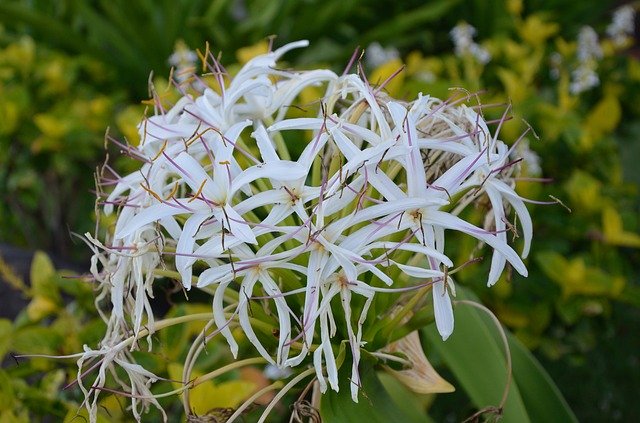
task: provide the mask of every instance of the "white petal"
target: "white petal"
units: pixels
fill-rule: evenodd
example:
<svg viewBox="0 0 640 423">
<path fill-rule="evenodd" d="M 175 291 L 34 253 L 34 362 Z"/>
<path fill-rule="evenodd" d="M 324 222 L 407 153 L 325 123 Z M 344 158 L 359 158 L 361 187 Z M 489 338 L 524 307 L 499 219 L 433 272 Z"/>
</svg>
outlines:
<svg viewBox="0 0 640 423">
<path fill-rule="evenodd" d="M 267 178 L 273 181 L 284 182 L 298 180 L 307 176 L 307 169 L 298 163 L 289 161 L 279 160 L 277 161 L 264 163 L 252 166 L 245 170 L 233 180 L 230 190 L 230 196 L 234 195 L 240 188 L 260 178 Z"/>
<path fill-rule="evenodd" d="M 220 332 L 227 341 L 234 358 L 237 358 L 238 350 L 238 345 L 233 336 L 229 327 L 229 323 L 224 314 L 224 307 L 223 303 L 224 293 L 228 285 L 228 281 L 227 283 L 222 283 L 218 285 L 214 294 L 213 303 L 213 309 L 214 321 Z"/>
<path fill-rule="evenodd" d="M 175 260 L 176 268 L 181 276 L 183 286 L 188 290 L 191 288 L 192 266 L 196 259 L 190 255 L 192 255 L 195 242 L 195 238 L 201 224 L 211 216 L 208 214 L 194 214 L 186 221 L 176 247 L 176 256 Z"/>
<path fill-rule="evenodd" d="M 273 145 L 273 141 L 272 141 L 263 125 L 260 123 L 258 127 L 251 135 L 256 141 L 262 158 L 263 162 L 269 162 L 276 161 L 280 160 Z"/>
<path fill-rule="evenodd" d="M 229 205 L 225 205 L 223 208 L 225 213 L 213 211 L 220 222 L 223 222 L 224 227 L 228 230 L 241 241 L 253 244 L 257 243 L 254 233 L 248 223 Z"/>
<path fill-rule="evenodd" d="M 491 184 L 504 193 L 507 200 L 515 210 L 520 221 L 524 238 L 524 245 L 521 257 L 526 258 L 529 252 L 533 233 L 533 227 L 531 218 L 526 206 L 519 195 L 516 192 L 501 181 L 496 180 L 492 180 Z"/>
<path fill-rule="evenodd" d="M 206 198 L 212 198 L 216 199 L 220 197 L 220 195 L 212 179 L 199 162 L 186 152 L 181 152 L 173 161 L 173 168 L 182 176 L 184 180 L 194 192 L 201 191 Z"/>
<path fill-rule="evenodd" d="M 458 230 L 468 234 L 488 244 L 496 250 L 503 254 L 515 269 L 523 276 L 527 276 L 528 272 L 525 265 L 515 251 L 504 242 L 494 235 L 463 220 L 457 217 L 447 213 L 438 211 L 430 211 L 423 216 L 425 223 L 438 225 L 448 229 Z"/>
<path fill-rule="evenodd" d="M 393 262 L 402 272 L 412 277 L 419 278 L 432 278 L 441 277 L 445 274 L 439 270 L 427 269 L 414 266 L 406 265 L 397 262 Z"/>
<path fill-rule="evenodd" d="M 433 292 L 434 310 L 436 326 L 444 341 L 450 336 L 454 328 L 454 318 L 451 300 L 445 289 L 444 281 L 440 280 L 433 284 Z"/>
<path fill-rule="evenodd" d="M 239 294 L 238 314 L 240 324 L 246 337 L 254 346 L 260 354 L 271 364 L 276 365 L 276 364 L 259 340 L 252 327 L 249 317 L 249 308 L 254 286 L 257 281 L 257 274 L 255 271 L 251 271 L 244 278 L 240 287 Z"/>
</svg>

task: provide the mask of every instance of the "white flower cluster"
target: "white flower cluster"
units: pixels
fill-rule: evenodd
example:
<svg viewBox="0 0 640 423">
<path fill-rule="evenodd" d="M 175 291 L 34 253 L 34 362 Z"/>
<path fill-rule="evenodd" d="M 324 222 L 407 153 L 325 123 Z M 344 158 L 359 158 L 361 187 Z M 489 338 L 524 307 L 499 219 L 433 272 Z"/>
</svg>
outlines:
<svg viewBox="0 0 640 423">
<path fill-rule="evenodd" d="M 381 44 L 377 42 L 372 42 L 367 48 L 365 54 L 365 60 L 368 67 L 372 69 L 379 67 L 392 60 L 398 59 L 400 55 L 398 50 L 392 47 L 384 48 Z"/>
<path fill-rule="evenodd" d="M 488 50 L 487 50 L 475 42 L 473 38 L 476 34 L 476 29 L 466 22 L 462 22 L 454 27 L 449 33 L 454 44 L 455 54 L 459 57 L 463 57 L 470 55 L 476 59 L 479 63 L 486 64 L 491 60 L 491 55 Z"/>
<path fill-rule="evenodd" d="M 158 269 L 174 266 L 186 291 L 194 286 L 212 293 L 212 319 L 236 356 L 240 348 L 231 329 L 237 326 L 269 364 L 285 370 L 312 361 L 321 390 L 338 389 L 338 372 L 334 349 L 343 333 L 352 353 L 351 395 L 357 402 L 360 379 L 358 369 L 364 324 L 375 294 L 431 286 L 437 329 L 445 340 L 454 328 L 451 296 L 455 292 L 447 271 L 455 265 L 445 253 L 446 230 L 470 235 L 493 248 L 488 285 L 496 283 L 508 261 L 519 274 L 528 274 L 522 259 L 507 242 L 509 208 L 516 211 L 524 239 L 522 258 L 528 254 L 533 226 L 524 203 L 512 187 L 510 149 L 491 134 L 482 116 L 462 101 L 442 101 L 422 94 L 412 104 L 394 100 L 356 74 L 339 75 L 327 70 L 283 71 L 275 63 L 287 51 L 308 44 L 299 41 L 249 61 L 227 84 L 222 80 L 224 70 L 215 62 L 211 70 L 220 78 L 218 90 L 206 89 L 201 96 L 184 95 L 169 111 L 157 106 L 156 113 L 140 124 L 141 144 L 128 152 L 143 162 L 141 170 L 120 178 L 104 204 L 105 213 L 118 212 L 113 236 L 103 244 L 90 237 L 95 249 L 93 272 L 112 304 L 108 333 L 102 345 L 130 346 L 118 341 L 154 328 L 149 300 Z M 303 89 L 326 86 L 317 118 L 289 118 L 287 113 Z M 264 345 L 251 322 L 251 302 L 261 301 L 272 314 L 277 346 Z M 493 217 L 492 228 L 482 229 L 458 217 L 459 213 L 481 196 L 487 197 Z M 155 376 L 142 372 L 134 383 L 139 393 Z M 286 146 L 298 143 L 299 156 L 291 157 Z M 392 269 L 402 276 L 404 284 L 387 276 Z M 358 307 L 352 309 L 353 296 L 362 296 Z M 404 251 L 412 260 L 394 260 Z"/>
<path fill-rule="evenodd" d="M 189 49 L 187 45 L 182 41 L 177 41 L 174 51 L 169 57 L 168 62 L 175 70 L 173 75 L 178 83 L 182 83 L 188 80 L 194 73 L 196 64 L 198 60 L 198 56 L 196 52 Z"/>
<path fill-rule="evenodd" d="M 571 93 L 578 94 L 591 89 L 599 85 L 600 81 L 596 71 L 598 60 L 602 58 L 603 53 L 599 43 L 598 35 L 592 27 L 588 26 L 584 26 L 580 31 L 578 37 L 577 56 L 578 62 L 578 66 L 572 73 L 572 78 L 569 89 Z"/>
<path fill-rule="evenodd" d="M 629 5 L 619 7 L 614 13 L 612 22 L 607 26 L 606 33 L 616 46 L 624 46 L 630 37 L 634 36 L 635 28 L 635 10 L 633 6 Z"/>
</svg>

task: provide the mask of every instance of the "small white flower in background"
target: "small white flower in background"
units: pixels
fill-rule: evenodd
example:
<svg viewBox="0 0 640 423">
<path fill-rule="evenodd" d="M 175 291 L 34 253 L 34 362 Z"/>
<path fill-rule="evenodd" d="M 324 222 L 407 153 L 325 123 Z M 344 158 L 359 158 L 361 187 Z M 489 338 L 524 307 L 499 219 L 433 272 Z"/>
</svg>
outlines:
<svg viewBox="0 0 640 423">
<path fill-rule="evenodd" d="M 109 329 L 99 351 L 87 350 L 82 361 L 101 354 L 121 354 L 122 348 L 108 352 L 132 334 L 137 337 L 144 326 L 153 334 L 153 314 L 149 305 L 156 269 L 173 268 L 185 289 L 197 287 L 213 294 L 211 319 L 236 357 L 240 349 L 231 329 L 239 327 L 257 352 L 270 364 L 264 372 L 281 378 L 298 365 L 313 365 L 320 388 L 338 390 L 338 371 L 334 349 L 344 339 L 352 355 L 351 396 L 357 402 L 360 385 L 359 363 L 370 306 L 376 296 L 431 286 L 436 327 L 445 340 L 454 330 L 452 296 L 456 288 L 446 272 L 456 264 L 445 253 L 446 230 L 470 235 L 493 250 L 487 285 L 494 285 L 508 262 L 523 276 L 528 272 L 521 258 L 528 255 L 532 236 L 532 224 L 522 198 L 514 191 L 513 170 L 509 148 L 490 131 L 482 116 L 459 100 L 443 101 L 423 94 L 411 103 L 396 101 L 355 73 L 341 76 L 327 70 L 283 71 L 275 63 L 287 50 L 308 45 L 299 41 L 250 60 L 231 81 L 219 81 L 218 92 L 208 88 L 199 96 L 186 95 L 167 111 L 157 103 L 154 114 L 140 123 L 141 144 L 129 152 L 143 162 L 140 170 L 121 178 L 104 202 L 104 213 L 118 212 L 114 233 L 103 243 L 89 236 L 94 253 L 92 271 L 100 285 L 102 298 L 111 299 L 111 316 L 105 316 Z M 289 118 L 287 112 L 303 89 L 326 86 L 317 117 Z M 259 300 L 272 318 L 278 348 L 265 347 L 255 332 L 250 302 Z M 494 226 L 485 230 L 457 216 L 481 196 L 489 198 Z M 457 50 L 488 60 L 472 40 L 474 29 L 464 23 L 451 31 Z M 141 392 L 155 377 L 135 365 L 109 358 L 128 372 L 132 386 L 123 383 L 122 390 Z M 524 243 L 520 256 L 508 243 L 507 230 L 509 209 L 514 209 L 522 228 Z M 297 158 L 290 157 L 285 141 L 291 132 L 304 140 Z M 397 262 L 395 252 L 408 252 L 413 259 Z M 284 287 L 281 274 L 300 285 Z M 238 300 L 228 300 L 227 290 L 235 290 Z M 392 271 L 401 275 L 394 280 L 387 274 Z M 359 308 L 352 310 L 352 301 L 358 301 Z"/>
<path fill-rule="evenodd" d="M 591 61 L 595 61 L 602 58 L 603 53 L 599 43 L 599 37 L 593 28 L 589 26 L 583 26 L 578 34 L 577 45 L 577 57 L 579 61 L 583 63 Z"/>
<path fill-rule="evenodd" d="M 572 94 L 579 94 L 586 91 L 596 87 L 600 84 L 600 80 L 598 75 L 596 71 L 590 66 L 586 65 L 581 65 L 573 71 L 569 89 Z"/>
<path fill-rule="evenodd" d="M 392 47 L 385 48 L 381 46 L 381 44 L 377 42 L 373 42 L 366 48 L 365 53 L 365 61 L 367 65 L 370 69 L 374 69 L 392 60 L 398 59 L 400 55 L 398 50 Z"/>
<path fill-rule="evenodd" d="M 476 34 L 476 29 L 472 26 L 465 22 L 462 22 L 454 27 L 449 33 L 454 44 L 455 54 L 459 57 L 463 57 L 470 55 L 476 59 L 480 64 L 487 64 L 491 59 L 491 55 L 488 50 L 487 50 L 472 40 Z"/>
<path fill-rule="evenodd" d="M 589 90 L 599 85 L 600 81 L 597 72 L 598 60 L 602 59 L 603 53 L 599 43 L 598 35 L 592 27 L 588 26 L 583 26 L 578 34 L 577 47 L 577 58 L 578 62 L 577 66 L 572 72 L 572 76 L 569 89 L 572 94 L 579 94 Z"/>
<path fill-rule="evenodd" d="M 623 46 L 635 32 L 635 10 L 633 6 L 629 5 L 625 5 L 617 9 L 614 13 L 612 21 L 608 26 L 606 30 L 606 33 L 616 46 Z"/>
<path fill-rule="evenodd" d="M 542 175 L 541 160 L 540 156 L 534 151 L 530 148 L 530 144 L 528 139 L 523 139 L 516 147 L 515 151 L 512 152 L 513 159 L 521 158 L 526 166 L 527 170 L 527 174 L 531 176 L 538 176 Z"/>
<path fill-rule="evenodd" d="M 178 83 L 182 83 L 190 79 L 195 74 L 196 64 L 198 61 L 198 56 L 196 52 L 189 49 L 187 45 L 181 40 L 175 43 L 176 44 L 173 52 L 168 60 L 169 65 L 175 69 L 174 76 Z"/>
</svg>

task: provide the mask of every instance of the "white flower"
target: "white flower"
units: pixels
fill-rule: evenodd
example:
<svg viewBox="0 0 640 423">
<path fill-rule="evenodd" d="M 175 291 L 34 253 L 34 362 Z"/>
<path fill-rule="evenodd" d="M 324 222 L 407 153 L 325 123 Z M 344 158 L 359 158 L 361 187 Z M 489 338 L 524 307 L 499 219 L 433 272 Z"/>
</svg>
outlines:
<svg viewBox="0 0 640 423">
<path fill-rule="evenodd" d="M 487 64 L 491 59 L 491 55 L 488 50 L 487 50 L 472 40 L 476 34 L 476 29 L 472 26 L 465 22 L 462 22 L 454 27 L 450 32 L 450 35 L 455 47 L 455 54 L 459 57 L 464 57 L 468 55 L 473 56 L 480 64 Z"/>
<path fill-rule="evenodd" d="M 577 55 L 578 63 L 578 67 L 572 71 L 572 78 L 569 89 L 571 93 L 576 94 L 589 90 L 599 85 L 600 81 L 596 71 L 598 62 L 602 57 L 603 53 L 599 43 L 598 36 L 594 29 L 588 26 L 581 27 L 578 37 Z"/>
<path fill-rule="evenodd" d="M 141 145 L 130 153 L 142 161 L 141 170 L 121 178 L 105 202 L 105 213 L 119 209 L 114 233 L 104 245 L 90 237 L 94 249 L 93 272 L 113 306 L 105 348 L 125 335 L 128 319 L 134 322 L 134 337 L 145 324 L 153 333 L 153 316 L 149 304 L 156 269 L 164 265 L 175 269 L 185 289 L 195 286 L 212 294 L 212 320 L 236 357 L 240 349 L 231 329 L 238 325 L 252 346 L 269 364 L 283 371 L 312 361 L 321 390 L 338 389 L 338 367 L 333 349 L 340 340 L 347 341 L 352 358 L 351 397 L 357 402 L 360 384 L 359 363 L 370 307 L 378 294 L 397 293 L 430 286 L 436 325 L 444 340 L 454 329 L 452 296 L 456 291 L 447 271 L 456 264 L 445 253 L 445 241 L 450 231 L 470 235 L 494 250 L 487 285 L 495 284 L 508 261 L 520 274 L 528 274 L 522 259 L 507 242 L 508 210 L 514 209 L 523 230 L 524 246 L 521 257 L 528 255 L 533 228 L 522 198 L 514 191 L 509 148 L 491 132 L 480 114 L 456 101 L 444 102 L 422 94 L 411 104 L 393 100 L 357 75 L 338 76 L 329 70 L 294 72 L 280 70 L 275 64 L 282 54 L 307 42 L 298 42 L 250 60 L 231 81 L 223 81 L 223 72 L 218 72 L 220 93 L 207 88 L 200 97 L 184 96 L 169 111 L 156 106 L 155 114 L 140 123 Z M 326 86 L 317 117 L 291 118 L 286 113 L 304 88 Z M 482 229 L 458 216 L 481 195 L 488 196 L 494 228 Z M 263 342 L 257 332 L 250 306 L 261 301 L 277 338 L 277 348 Z M 461 26 L 451 35 L 474 56 L 473 28 Z M 153 377 L 123 362 L 136 387 Z M 299 156 L 291 158 L 288 147 L 299 142 Z M 238 292 L 230 301 L 229 290 Z M 391 310 L 375 310 L 383 315 Z"/>
<path fill-rule="evenodd" d="M 612 21 L 607 27 L 606 32 L 608 36 L 612 39 L 615 45 L 619 46 L 623 46 L 630 37 L 633 37 L 635 30 L 635 10 L 633 6 L 629 5 L 624 5 L 615 10 Z"/>
<path fill-rule="evenodd" d="M 572 94 L 579 94 L 583 92 L 587 91 L 599 85 L 600 81 L 599 77 L 595 70 L 587 66 L 580 66 L 572 72 L 572 78 L 569 89 Z"/>
<path fill-rule="evenodd" d="M 392 47 L 384 48 L 377 42 L 372 42 L 367 48 L 365 52 L 365 59 L 366 63 L 369 68 L 374 69 L 392 60 L 398 59 L 400 55 L 399 54 L 398 50 Z"/>
<path fill-rule="evenodd" d="M 597 60 L 602 58 L 603 53 L 599 43 L 599 39 L 597 34 L 593 28 L 589 26 L 583 26 L 580 30 L 578 37 L 577 56 L 579 61 L 584 63 L 593 60 Z"/>
</svg>

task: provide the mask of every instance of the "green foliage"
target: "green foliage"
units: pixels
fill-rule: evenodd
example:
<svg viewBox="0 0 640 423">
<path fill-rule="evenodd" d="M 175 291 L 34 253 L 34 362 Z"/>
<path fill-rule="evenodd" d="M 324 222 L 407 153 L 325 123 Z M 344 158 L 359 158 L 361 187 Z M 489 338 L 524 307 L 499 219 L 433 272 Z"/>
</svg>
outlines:
<svg viewBox="0 0 640 423">
<path fill-rule="evenodd" d="M 93 186 L 92 174 L 103 152 L 103 136 L 121 98 L 117 87 L 113 88 L 110 69 L 99 62 L 85 57 L 71 57 L 35 44 L 31 38 L 24 36 L 0 48 L 0 110 L 3 116 L 0 126 L 0 195 L 3 199 L 0 205 L 0 239 L 15 245 L 28 245 L 56 251 L 61 255 L 67 255 L 70 243 L 68 228 L 78 231 L 89 230 L 91 223 L 89 218 L 94 202 L 90 193 Z"/>
<path fill-rule="evenodd" d="M 512 334 L 507 333 L 510 355 L 512 362 L 512 378 L 508 383 L 506 354 L 504 343 L 499 334 L 499 329 L 486 313 L 467 304 L 459 303 L 455 307 L 456 329 L 450 339 L 441 343 L 435 328 L 428 328 L 423 331 L 430 346 L 452 372 L 474 405 L 481 410 L 486 409 L 485 417 L 500 415 L 505 421 L 530 422 L 577 422 L 576 418 L 566 402 L 546 372 L 523 345 Z M 474 295 L 463 289 L 458 289 L 458 297 L 462 299 L 475 299 Z M 503 410 L 495 410 L 508 386 L 508 393 Z M 466 417 L 459 414 L 458 418 Z"/>
</svg>

